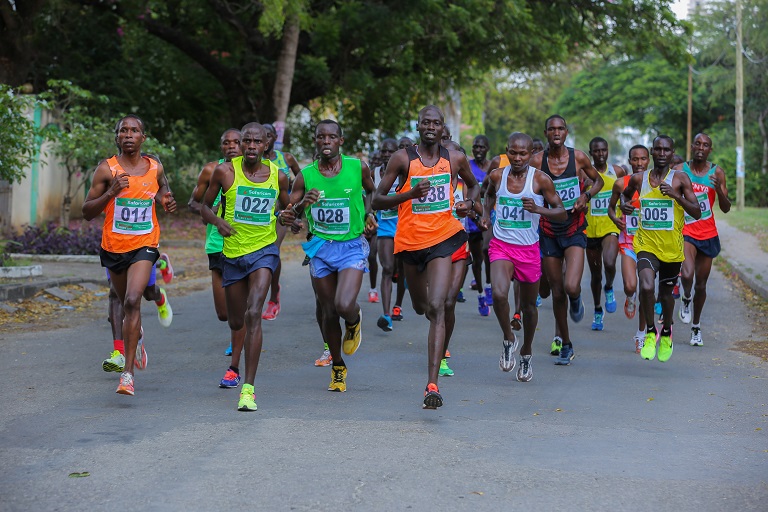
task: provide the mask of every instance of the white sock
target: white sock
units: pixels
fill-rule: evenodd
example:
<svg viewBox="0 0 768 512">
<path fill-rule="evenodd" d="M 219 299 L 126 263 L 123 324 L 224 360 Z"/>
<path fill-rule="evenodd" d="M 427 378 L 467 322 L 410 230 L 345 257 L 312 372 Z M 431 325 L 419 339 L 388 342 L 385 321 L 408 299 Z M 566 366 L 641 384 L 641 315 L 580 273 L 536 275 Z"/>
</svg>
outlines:
<svg viewBox="0 0 768 512">
<path fill-rule="evenodd" d="M 692 329 L 695 328 L 700 329 L 700 324 L 692 324 Z"/>
</svg>

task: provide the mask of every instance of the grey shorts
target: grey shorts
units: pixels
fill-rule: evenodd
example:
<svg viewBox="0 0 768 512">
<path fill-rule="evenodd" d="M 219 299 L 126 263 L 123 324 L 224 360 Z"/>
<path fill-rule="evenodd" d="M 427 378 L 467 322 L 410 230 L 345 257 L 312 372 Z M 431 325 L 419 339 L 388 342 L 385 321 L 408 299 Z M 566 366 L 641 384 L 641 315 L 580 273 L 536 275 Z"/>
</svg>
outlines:
<svg viewBox="0 0 768 512">
<path fill-rule="evenodd" d="M 254 252 L 234 258 L 223 257 L 222 286 L 226 287 L 247 278 L 252 273 L 261 268 L 268 268 L 273 274 L 276 270 L 280 260 L 279 255 L 279 250 L 276 244 L 272 243 Z"/>
</svg>

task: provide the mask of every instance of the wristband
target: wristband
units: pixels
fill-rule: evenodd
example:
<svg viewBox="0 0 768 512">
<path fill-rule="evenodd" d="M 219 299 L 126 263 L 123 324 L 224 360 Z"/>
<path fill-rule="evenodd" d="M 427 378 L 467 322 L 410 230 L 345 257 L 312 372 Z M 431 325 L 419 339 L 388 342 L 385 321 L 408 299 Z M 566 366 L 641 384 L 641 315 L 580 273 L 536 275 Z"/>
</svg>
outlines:
<svg viewBox="0 0 768 512">
<path fill-rule="evenodd" d="M 590 192 L 588 191 L 584 192 L 584 193 L 587 197 L 589 202 L 590 201 L 591 201 L 592 196 Z"/>
</svg>

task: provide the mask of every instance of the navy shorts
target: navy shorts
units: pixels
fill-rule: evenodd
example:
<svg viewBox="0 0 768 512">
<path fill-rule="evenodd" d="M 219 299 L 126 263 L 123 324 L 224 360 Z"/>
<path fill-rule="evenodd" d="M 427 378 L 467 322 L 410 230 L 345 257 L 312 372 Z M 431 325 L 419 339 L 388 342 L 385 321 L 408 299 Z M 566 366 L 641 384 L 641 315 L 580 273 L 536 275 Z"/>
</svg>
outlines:
<svg viewBox="0 0 768 512">
<path fill-rule="evenodd" d="M 252 273 L 262 268 L 268 268 L 273 274 L 276 270 L 280 260 L 279 255 L 279 250 L 276 244 L 272 243 L 254 252 L 250 253 L 234 258 L 222 257 L 223 263 L 222 282 L 222 286 L 226 287 L 247 278 Z"/>
<path fill-rule="evenodd" d="M 689 243 L 695 247 L 697 251 L 712 259 L 716 258 L 721 251 L 721 246 L 719 236 L 704 240 L 698 240 L 684 234 L 684 242 Z"/>
<path fill-rule="evenodd" d="M 553 238 L 540 234 L 540 245 L 542 257 L 553 257 L 562 259 L 564 257 L 565 249 L 574 246 L 584 249 L 587 247 L 587 239 L 585 233 L 581 232 L 568 237 L 559 237 Z"/>
</svg>

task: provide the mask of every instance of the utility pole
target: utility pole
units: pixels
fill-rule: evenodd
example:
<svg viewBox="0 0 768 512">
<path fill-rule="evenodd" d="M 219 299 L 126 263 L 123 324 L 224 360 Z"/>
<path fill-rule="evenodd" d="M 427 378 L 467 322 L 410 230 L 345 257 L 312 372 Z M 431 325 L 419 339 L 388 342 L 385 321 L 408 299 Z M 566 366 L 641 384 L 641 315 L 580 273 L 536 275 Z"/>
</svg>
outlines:
<svg viewBox="0 0 768 512">
<path fill-rule="evenodd" d="M 736 155 L 737 159 L 736 166 L 737 196 L 737 211 L 743 211 L 745 204 L 745 171 L 744 148 L 743 115 L 743 64 L 742 31 L 742 0 L 736 0 L 736 68 L 736 94 L 735 111 L 736 133 Z"/>
</svg>

